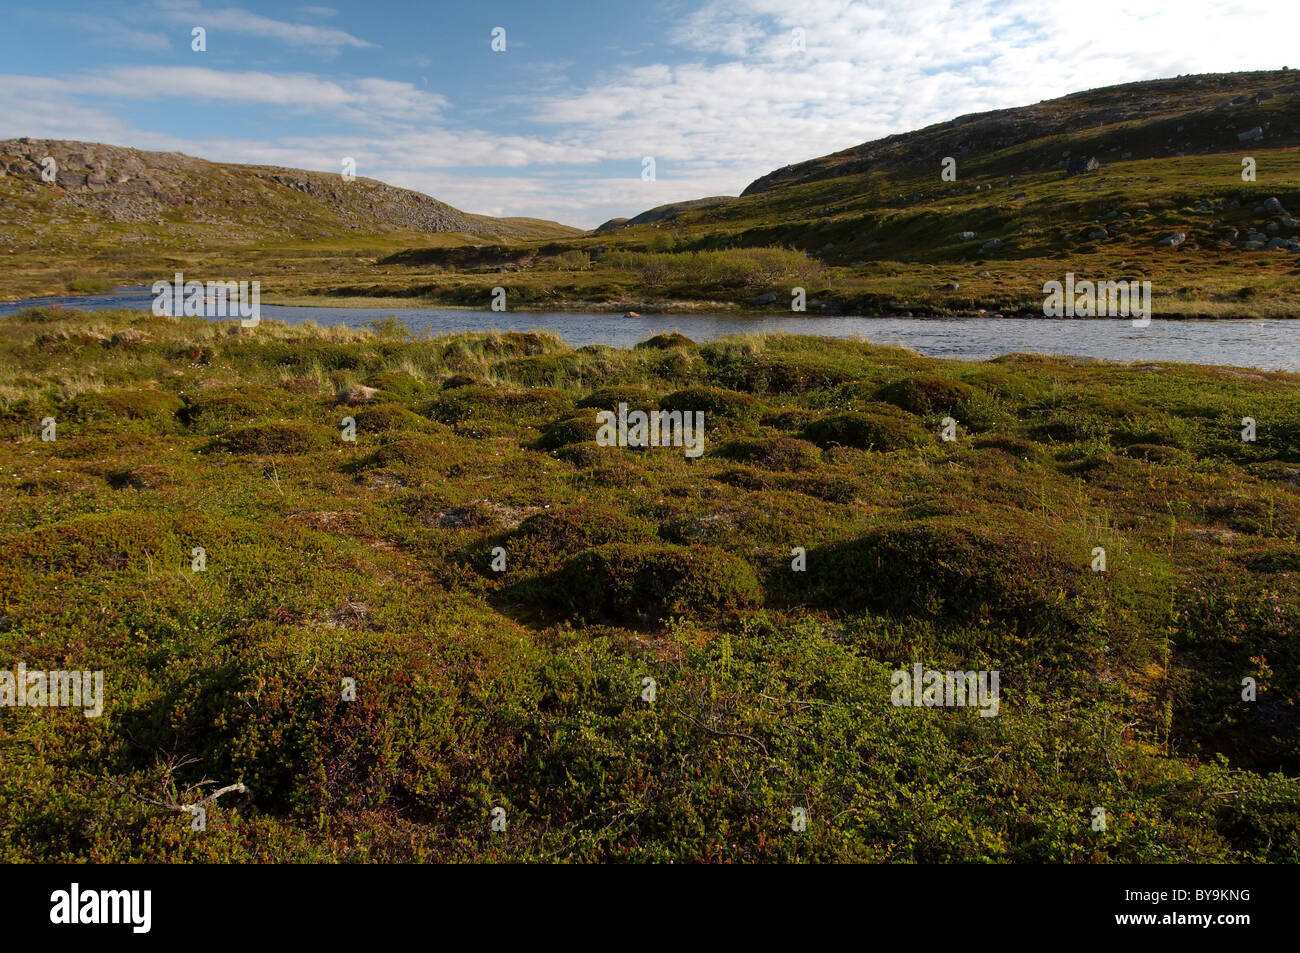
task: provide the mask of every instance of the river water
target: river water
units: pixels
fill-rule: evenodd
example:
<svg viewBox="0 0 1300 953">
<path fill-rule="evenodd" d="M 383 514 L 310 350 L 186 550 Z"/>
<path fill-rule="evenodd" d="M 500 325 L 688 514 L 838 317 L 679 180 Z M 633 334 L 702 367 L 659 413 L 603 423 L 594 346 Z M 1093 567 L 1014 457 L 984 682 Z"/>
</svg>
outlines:
<svg viewBox="0 0 1300 953">
<path fill-rule="evenodd" d="M 592 343 L 627 347 L 661 332 L 676 330 L 699 342 L 734 334 L 779 332 L 863 338 L 875 344 L 901 345 L 930 356 L 976 360 L 1018 351 L 1086 357 L 1122 362 L 1172 361 L 1300 372 L 1300 320 L 1154 320 L 1145 328 L 1134 327 L 1129 320 L 1071 320 L 1003 318 L 924 318 L 779 315 L 645 315 L 634 319 L 615 314 L 547 312 L 501 312 L 423 307 L 405 308 L 340 308 L 261 305 L 261 318 L 285 322 L 358 327 L 376 319 L 395 317 L 413 332 L 438 334 L 492 330 L 506 331 L 551 330 L 575 348 Z M 149 310 L 153 297 L 146 288 L 100 295 L 0 303 L 0 316 L 10 315 L 26 307 L 56 304 L 78 309 L 129 308 Z"/>
</svg>

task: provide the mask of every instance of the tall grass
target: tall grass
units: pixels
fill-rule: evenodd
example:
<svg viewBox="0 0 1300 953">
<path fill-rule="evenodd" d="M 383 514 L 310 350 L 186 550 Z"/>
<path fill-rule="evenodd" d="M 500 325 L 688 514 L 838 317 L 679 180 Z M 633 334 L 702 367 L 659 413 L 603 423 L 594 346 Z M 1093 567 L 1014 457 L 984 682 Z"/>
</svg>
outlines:
<svg viewBox="0 0 1300 953">
<path fill-rule="evenodd" d="M 826 282 L 827 268 L 801 251 L 774 247 L 763 247 L 711 251 L 667 252 L 611 251 L 600 262 L 612 268 L 634 272 L 646 284 L 653 287 L 688 286 L 703 288 L 764 288 L 781 285 L 821 286 Z"/>
</svg>

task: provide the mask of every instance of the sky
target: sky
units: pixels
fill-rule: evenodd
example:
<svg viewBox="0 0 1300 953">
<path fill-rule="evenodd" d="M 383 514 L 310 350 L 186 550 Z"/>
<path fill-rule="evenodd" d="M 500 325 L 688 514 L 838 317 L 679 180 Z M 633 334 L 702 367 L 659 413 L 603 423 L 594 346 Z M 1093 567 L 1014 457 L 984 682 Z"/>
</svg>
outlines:
<svg viewBox="0 0 1300 953">
<path fill-rule="evenodd" d="M 88 2 L 0 0 L 0 136 L 71 139 L 185 153 L 206 159 L 342 172 L 345 157 L 355 159 L 356 174 L 424 192 L 463 210 L 490 215 L 528 215 L 586 227 L 673 201 L 738 192 L 774 168 L 975 111 L 1024 105 L 1094 87 L 1184 74 L 1299 67 L 1300 3 L 1257 0 L 646 0 L 476 0 L 456 3 L 383 0 L 306 5 L 300 3 L 161 0 Z M 205 50 L 195 50 L 194 29 L 202 28 Z"/>
</svg>

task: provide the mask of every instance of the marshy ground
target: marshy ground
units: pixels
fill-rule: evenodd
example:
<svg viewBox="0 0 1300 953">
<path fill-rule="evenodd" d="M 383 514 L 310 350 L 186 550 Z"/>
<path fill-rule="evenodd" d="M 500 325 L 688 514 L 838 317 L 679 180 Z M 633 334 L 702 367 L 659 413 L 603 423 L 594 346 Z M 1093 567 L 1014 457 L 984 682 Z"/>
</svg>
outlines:
<svg viewBox="0 0 1300 953">
<path fill-rule="evenodd" d="M 945 362 L 863 342 L 797 337 L 738 337 L 701 346 L 669 333 L 632 348 L 569 348 L 546 334 L 474 334 L 417 341 L 392 324 L 372 330 L 160 320 L 144 313 L 30 310 L 0 325 L 0 592 L 5 664 L 105 671 L 105 714 L 0 707 L 0 858 L 7 860 L 720 860 L 1297 862 L 1300 858 L 1300 396 L 1295 375 L 1163 364 L 1121 366 L 1017 355 L 982 363 Z M 618 406 L 704 410 L 706 453 L 596 446 L 595 412 Z M 889 676 L 919 661 L 928 668 L 1000 671 L 1001 710 L 894 707 Z M 190 797 L 202 780 L 248 787 L 209 806 L 206 831 L 136 798 Z M 939 439 L 943 417 L 958 422 L 955 442 Z M 1257 440 L 1242 441 L 1242 418 L 1257 420 Z M 355 419 L 356 442 L 341 440 L 342 418 Z M 494 807 L 505 809 L 506 833 L 491 830 Z M 807 810 L 807 830 L 791 830 L 794 809 Z M 1096 546 L 1106 550 L 1106 572 L 1092 572 Z M 1257 700 L 1242 701 L 1244 678 L 1256 680 Z"/>
</svg>

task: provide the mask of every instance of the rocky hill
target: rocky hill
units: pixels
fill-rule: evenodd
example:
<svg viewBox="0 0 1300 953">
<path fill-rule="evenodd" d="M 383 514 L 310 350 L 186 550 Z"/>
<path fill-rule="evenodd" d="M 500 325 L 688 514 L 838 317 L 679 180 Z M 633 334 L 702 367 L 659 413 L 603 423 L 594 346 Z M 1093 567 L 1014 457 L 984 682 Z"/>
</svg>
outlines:
<svg viewBox="0 0 1300 953">
<path fill-rule="evenodd" d="M 631 218 L 615 218 L 603 223 L 594 230 L 594 234 L 603 234 L 621 227 L 633 227 L 673 218 L 682 212 L 709 207 L 725 203 L 733 196 L 713 196 L 704 198 L 666 204 L 651 209 Z"/>
<path fill-rule="evenodd" d="M 741 194 L 750 195 L 781 186 L 919 165 L 936 168 L 943 157 L 976 158 L 1014 149 L 1017 158 L 998 171 L 1023 174 L 1068 168 L 1070 156 L 1050 147 L 1053 137 L 1086 135 L 1088 151 L 1104 160 L 1156 158 L 1209 153 L 1252 143 L 1273 149 L 1300 146 L 1300 73 L 1287 71 L 1191 76 L 1105 87 L 1023 107 L 970 114 L 912 132 L 876 140 L 836 153 L 773 171 L 751 183 Z M 1022 148 L 1037 143 L 1042 149 Z"/>
<path fill-rule="evenodd" d="M 178 153 L 153 152 L 94 143 L 23 138 L 0 142 L 0 192 L 6 224 L 39 228 L 48 220 L 88 217 L 110 223 L 162 224 L 173 217 L 188 223 L 222 226 L 263 237 L 347 234 L 351 232 L 386 232 L 461 233 L 495 238 L 510 237 L 511 221 L 471 216 L 429 196 L 359 176 L 347 182 L 341 174 L 210 162 Z M 579 230 L 548 222 L 550 235 L 578 234 Z M 52 183 L 42 179 L 47 157 L 54 160 Z"/>
</svg>

